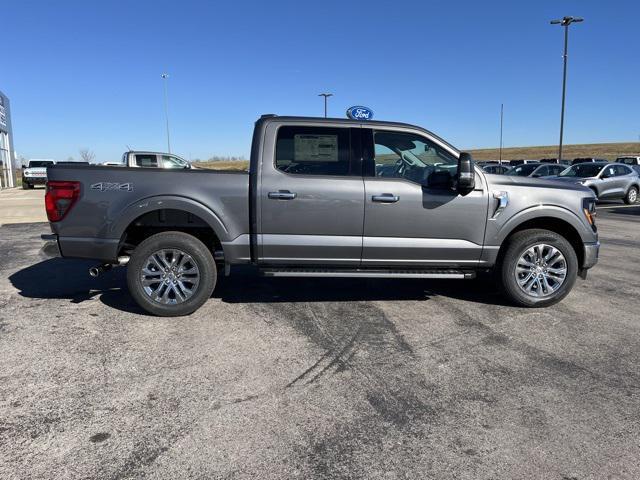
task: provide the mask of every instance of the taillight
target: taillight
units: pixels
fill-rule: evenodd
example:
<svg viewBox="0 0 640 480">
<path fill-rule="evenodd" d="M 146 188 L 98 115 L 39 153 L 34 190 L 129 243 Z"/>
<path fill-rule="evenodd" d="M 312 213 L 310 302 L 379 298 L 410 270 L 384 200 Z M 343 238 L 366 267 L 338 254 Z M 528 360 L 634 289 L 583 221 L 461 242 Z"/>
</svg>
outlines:
<svg viewBox="0 0 640 480">
<path fill-rule="evenodd" d="M 50 181 L 46 183 L 45 206 L 48 218 L 50 222 L 56 222 L 62 220 L 80 196 L 80 182 L 74 181 Z"/>
</svg>

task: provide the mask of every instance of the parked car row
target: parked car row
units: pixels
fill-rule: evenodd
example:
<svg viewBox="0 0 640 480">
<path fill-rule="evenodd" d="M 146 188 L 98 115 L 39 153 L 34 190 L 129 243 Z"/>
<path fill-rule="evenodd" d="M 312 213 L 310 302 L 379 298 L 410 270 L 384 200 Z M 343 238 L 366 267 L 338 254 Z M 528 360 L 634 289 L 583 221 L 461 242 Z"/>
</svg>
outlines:
<svg viewBox="0 0 640 480">
<path fill-rule="evenodd" d="M 640 157 L 628 156 L 619 158 L 614 162 L 610 163 L 605 160 L 589 157 L 577 158 L 572 161 L 570 166 L 554 163 L 524 160 L 510 168 L 505 165 L 486 163 L 481 165 L 485 173 L 524 177 L 541 178 L 582 185 L 591 189 L 599 200 L 606 199 L 622 199 L 629 205 L 637 202 L 640 189 Z"/>
</svg>

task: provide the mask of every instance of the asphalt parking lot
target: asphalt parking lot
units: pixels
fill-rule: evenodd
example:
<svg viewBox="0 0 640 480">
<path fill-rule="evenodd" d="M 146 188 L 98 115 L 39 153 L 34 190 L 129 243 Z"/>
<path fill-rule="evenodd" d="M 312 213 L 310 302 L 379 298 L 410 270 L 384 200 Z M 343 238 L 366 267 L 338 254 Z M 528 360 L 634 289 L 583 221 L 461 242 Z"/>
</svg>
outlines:
<svg viewBox="0 0 640 480">
<path fill-rule="evenodd" d="M 250 478 L 521 479 L 640 479 L 640 208 L 611 204 L 598 211 L 602 246 L 600 262 L 561 304 L 547 309 L 527 310 L 507 306 L 487 281 L 454 282 L 410 280 L 263 279 L 247 268 L 221 283 L 210 302 L 187 318 L 156 318 L 144 314 L 128 295 L 122 268 L 93 279 L 86 272 L 91 262 L 44 258 L 40 252 L 40 234 L 49 232 L 46 223 L 7 224 L 0 227 L 0 479 Z"/>
</svg>

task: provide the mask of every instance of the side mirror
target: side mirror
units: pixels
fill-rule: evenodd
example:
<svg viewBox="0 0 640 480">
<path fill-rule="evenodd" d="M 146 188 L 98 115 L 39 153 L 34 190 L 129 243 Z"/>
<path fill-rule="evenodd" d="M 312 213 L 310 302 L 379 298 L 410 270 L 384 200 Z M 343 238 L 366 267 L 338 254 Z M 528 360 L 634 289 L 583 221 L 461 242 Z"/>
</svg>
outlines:
<svg viewBox="0 0 640 480">
<path fill-rule="evenodd" d="M 458 167 L 456 177 L 456 186 L 458 193 L 464 196 L 471 192 L 475 187 L 475 178 L 474 163 L 470 153 L 462 152 L 459 157 L 458 162 Z"/>
</svg>

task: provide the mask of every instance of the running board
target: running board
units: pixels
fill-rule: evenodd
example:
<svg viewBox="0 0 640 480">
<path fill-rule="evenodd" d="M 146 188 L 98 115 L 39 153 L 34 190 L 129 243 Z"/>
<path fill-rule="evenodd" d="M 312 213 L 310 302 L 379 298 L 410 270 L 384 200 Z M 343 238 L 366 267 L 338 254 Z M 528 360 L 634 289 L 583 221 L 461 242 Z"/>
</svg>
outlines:
<svg viewBox="0 0 640 480">
<path fill-rule="evenodd" d="M 269 277 L 343 277 L 347 278 L 351 277 L 368 278 L 412 278 L 435 279 L 472 279 L 476 277 L 476 272 L 469 270 L 445 269 L 429 269 L 419 270 L 417 269 L 405 270 L 355 269 L 333 269 L 311 268 L 267 268 L 260 270 L 261 275 Z"/>
</svg>

